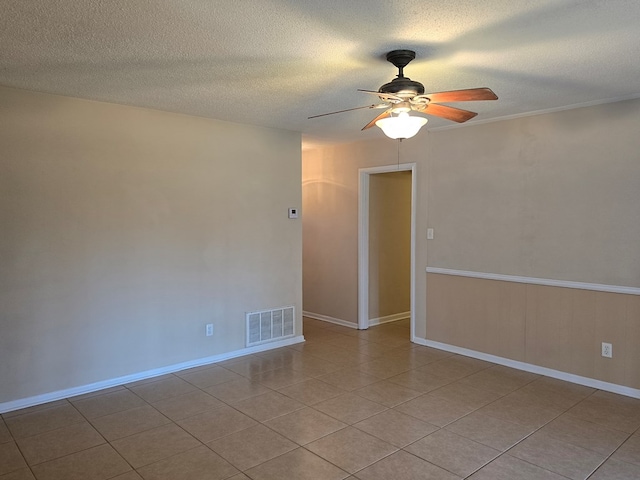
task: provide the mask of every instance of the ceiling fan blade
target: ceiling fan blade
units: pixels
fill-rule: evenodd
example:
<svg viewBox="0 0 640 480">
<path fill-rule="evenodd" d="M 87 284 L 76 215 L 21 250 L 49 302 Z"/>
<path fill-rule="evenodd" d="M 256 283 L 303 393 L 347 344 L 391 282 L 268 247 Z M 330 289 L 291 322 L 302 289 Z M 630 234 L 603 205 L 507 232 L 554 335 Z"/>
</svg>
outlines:
<svg viewBox="0 0 640 480">
<path fill-rule="evenodd" d="M 391 114 L 392 110 L 390 107 L 389 109 L 383 112 L 375 118 L 362 128 L 362 130 L 365 130 L 374 126 L 377 121 L 381 119 L 389 117 Z"/>
<path fill-rule="evenodd" d="M 395 95 L 384 93 L 383 93 L 376 91 L 366 90 L 362 89 L 358 89 L 357 91 L 376 95 L 381 98 L 400 102 L 404 99 Z"/>
<path fill-rule="evenodd" d="M 421 111 L 424 113 L 440 117 L 460 123 L 463 123 L 477 115 L 477 113 L 452 107 L 438 104 L 430 103 Z"/>
<path fill-rule="evenodd" d="M 472 89 L 458 90 L 443 92 L 431 93 L 419 96 L 421 97 L 426 97 L 433 103 L 463 102 L 470 101 L 497 100 L 498 98 L 492 90 L 488 88 L 476 88 Z"/>
<path fill-rule="evenodd" d="M 333 112 L 316 115 L 308 117 L 308 119 L 311 119 L 320 117 L 330 115 L 347 112 L 362 109 L 368 108 L 369 109 L 380 108 L 384 108 L 389 106 L 386 104 L 372 104 L 374 105 L 369 105 L 365 106 L 352 108 Z"/>
</svg>

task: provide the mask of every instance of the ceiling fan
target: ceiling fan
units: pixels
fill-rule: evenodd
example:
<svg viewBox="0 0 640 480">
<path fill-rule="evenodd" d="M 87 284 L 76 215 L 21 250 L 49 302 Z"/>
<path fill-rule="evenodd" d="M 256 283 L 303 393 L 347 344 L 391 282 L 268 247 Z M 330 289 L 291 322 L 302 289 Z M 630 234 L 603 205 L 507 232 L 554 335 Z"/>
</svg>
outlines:
<svg viewBox="0 0 640 480">
<path fill-rule="evenodd" d="M 445 105 L 441 103 L 489 100 L 498 100 L 495 94 L 490 88 L 478 88 L 431 93 L 426 94 L 423 84 L 404 76 L 403 68 L 415 58 L 415 52 L 410 50 L 393 50 L 386 55 L 387 60 L 398 68 L 399 72 L 396 78 L 380 87 L 378 91 L 364 90 L 359 89 L 358 91 L 378 96 L 381 103 L 364 106 L 308 117 L 309 119 L 366 108 L 373 109 L 387 108 L 384 112 L 380 114 L 362 128 L 363 131 L 377 124 L 390 138 L 409 138 L 417 133 L 422 126 L 427 122 L 426 118 L 418 116 L 409 116 L 408 112 L 413 111 L 440 117 L 460 123 L 475 117 L 477 113 Z"/>
</svg>

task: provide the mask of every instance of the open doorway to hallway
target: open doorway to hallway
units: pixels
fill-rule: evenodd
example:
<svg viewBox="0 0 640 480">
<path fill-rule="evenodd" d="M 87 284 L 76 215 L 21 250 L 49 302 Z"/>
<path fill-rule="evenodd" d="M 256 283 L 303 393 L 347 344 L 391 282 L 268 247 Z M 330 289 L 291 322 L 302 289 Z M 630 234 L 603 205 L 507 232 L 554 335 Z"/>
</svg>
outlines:
<svg viewBox="0 0 640 480">
<path fill-rule="evenodd" d="M 415 164 L 396 165 L 364 169 L 360 169 L 359 196 L 359 249 L 358 328 L 365 329 L 375 325 L 388 324 L 395 327 L 407 326 L 409 339 L 413 339 L 415 284 L 414 270 L 415 206 Z"/>
</svg>

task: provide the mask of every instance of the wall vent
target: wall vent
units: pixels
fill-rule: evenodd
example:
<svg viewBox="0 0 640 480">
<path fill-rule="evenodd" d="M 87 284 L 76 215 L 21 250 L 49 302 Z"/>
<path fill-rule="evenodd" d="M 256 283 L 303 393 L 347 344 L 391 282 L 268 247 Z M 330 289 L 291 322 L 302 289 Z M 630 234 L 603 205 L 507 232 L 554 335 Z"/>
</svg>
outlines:
<svg viewBox="0 0 640 480">
<path fill-rule="evenodd" d="M 258 345 L 274 341 L 292 337 L 294 336 L 295 314 L 294 306 L 288 306 L 275 309 L 246 313 L 247 347 Z"/>
</svg>

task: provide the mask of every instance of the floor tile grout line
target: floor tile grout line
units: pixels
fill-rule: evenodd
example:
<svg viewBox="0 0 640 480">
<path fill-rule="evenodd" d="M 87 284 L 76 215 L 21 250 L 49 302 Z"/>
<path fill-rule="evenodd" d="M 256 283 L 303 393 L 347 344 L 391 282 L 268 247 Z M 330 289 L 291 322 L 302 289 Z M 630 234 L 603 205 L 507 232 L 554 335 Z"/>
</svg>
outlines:
<svg viewBox="0 0 640 480">
<path fill-rule="evenodd" d="M 598 426 L 611 429 L 619 432 L 628 434 L 630 437 L 636 434 L 634 433 L 640 432 L 640 426 L 633 432 L 629 433 L 597 422 L 592 421 L 591 419 L 587 419 L 575 416 L 570 414 L 569 411 L 576 407 L 582 403 L 595 395 L 600 392 L 607 393 L 611 393 L 599 389 L 595 389 L 595 391 L 590 394 L 586 397 L 577 402 L 568 409 L 565 413 L 573 417 L 588 423 Z"/>
<path fill-rule="evenodd" d="M 514 458 L 518 460 L 533 466 L 537 468 L 569 480 L 574 480 L 569 477 L 560 473 L 551 470 L 547 468 L 533 463 L 527 460 L 518 457 L 512 456 Z M 508 455 L 507 452 L 501 452 L 503 453 L 491 461 L 494 461 L 504 455 Z M 470 474 L 472 475 L 476 473 L 477 473 L 477 471 Z M 467 478 L 469 477 L 465 477 L 465 479 Z"/>
<path fill-rule="evenodd" d="M 305 448 L 309 444 L 326 437 L 337 432 L 345 429 L 349 427 L 352 427 L 357 429 L 357 427 L 355 427 L 351 424 L 346 423 L 321 411 L 316 409 L 309 405 L 303 404 L 305 406 L 301 408 L 292 412 L 290 412 L 268 419 L 264 421 L 259 421 L 255 419 L 258 423 L 259 424 L 269 429 L 277 434 L 282 436 L 296 445 L 296 448 L 303 448 L 313 454 L 320 457 L 321 458 L 326 461 L 328 461 L 328 460 Z M 323 414 L 335 419 L 336 420 L 346 425 L 342 427 L 335 431 L 322 436 L 315 439 L 303 445 L 275 430 L 265 423 L 275 419 L 276 419 L 299 410 L 303 409 L 305 408 L 309 408 L 321 414 Z M 250 468 L 254 468 L 278 457 L 276 456 L 257 465 Z M 278 456 L 280 456 L 284 455 L 290 452 L 286 452 L 280 455 Z M 333 465 L 342 470 L 344 470 L 336 465 Z M 205 444 L 205 445 L 211 449 L 208 444 Z M 226 435 L 226 436 L 220 438 L 224 438 L 230 435 Z M 396 449 L 398 447 L 392 446 Z M 345 471 L 347 474 L 349 474 L 350 473 Z M 237 433 L 239 432 L 235 432 L 233 433 Z M 242 472 L 244 473 L 246 470 Z M 373 436 L 376 438 L 378 437 Z M 215 450 L 214 453 L 216 453 Z M 287 387 L 282 387 L 285 388 Z M 348 393 L 350 392 L 345 392 Z M 290 398 L 292 397 L 287 397 Z M 244 412 L 239 412 L 242 413 Z M 247 427 L 250 428 L 252 427 Z"/>
<path fill-rule="evenodd" d="M 36 477 L 33 467 L 52 461 L 95 448 L 99 446 L 107 444 L 110 445 L 110 443 L 76 407 L 72 403 L 69 398 L 65 398 L 66 404 L 74 409 L 84 420 L 88 424 L 98 433 L 104 442 L 104 443 L 81 449 L 77 451 L 41 462 L 33 465 L 28 462 L 26 457 L 16 438 L 11 431 L 7 425 L 7 427 L 15 445 L 19 451 L 25 463 L 34 477 Z M 77 421 L 79 422 L 74 422 L 67 425 L 36 434 L 24 437 L 21 440 L 32 438 L 38 436 L 38 435 L 49 434 L 67 427 L 78 424 L 83 422 Z M 36 413 L 67 405 L 58 405 L 49 409 L 48 409 L 27 413 L 24 415 L 28 415 L 31 413 Z"/>
<path fill-rule="evenodd" d="M 539 427 L 522 438 L 507 449 L 503 451 L 496 457 L 487 463 L 470 474 L 467 478 L 498 458 L 504 455 L 508 455 L 511 450 L 539 431 L 547 425 L 567 412 L 565 411 L 558 414 L 558 415 Z M 564 477 L 564 475 L 552 471 L 539 465 L 534 464 L 518 457 L 514 457 L 522 461 L 551 472 L 560 475 Z"/>
<path fill-rule="evenodd" d="M 355 475 L 365 469 L 370 467 L 383 460 L 403 450 L 392 445 L 395 449 L 394 451 L 388 454 L 387 454 L 371 463 L 355 471 L 354 473 L 350 474 L 351 475 Z"/>
<path fill-rule="evenodd" d="M 446 427 L 472 414 L 477 412 L 481 409 L 503 398 L 509 394 L 507 394 L 489 403 L 477 408 L 470 412 L 442 426 L 433 425 L 439 428 L 433 432 L 432 432 L 402 448 L 403 450 L 408 446 L 418 442 L 421 440 L 442 430 L 446 430 Z M 524 437 L 506 450 L 502 451 L 495 457 L 478 468 L 464 478 L 467 478 L 486 466 L 487 465 L 503 455 L 520 443 L 528 438 L 549 423 L 565 413 L 564 411 L 546 423 Z M 490 448 L 495 448 L 484 444 L 475 440 L 459 434 L 456 434 L 466 439 L 481 445 L 487 446 Z M 515 422 L 507 422 L 511 424 Z M 538 466 L 540 468 L 544 468 L 539 466 Z"/>
<path fill-rule="evenodd" d="M 600 390 L 596 390 L 581 400 L 572 405 L 550 420 L 520 440 L 503 452 L 500 456 L 506 454 L 518 445 L 538 432 L 555 420 L 568 413 L 573 408 L 589 398 Z M 585 477 L 585 480 L 589 478 L 624 444 L 634 434 L 628 434 L 627 438 L 611 453 L 603 460 L 600 463 L 592 472 Z M 523 461 L 552 472 L 562 476 L 565 476 L 557 472 L 553 471 L 520 458 L 521 457 L 516 457 Z M 563 442 L 595 453 L 599 453 L 587 448 L 577 446 L 570 442 Z M 589 422 L 598 425 L 597 423 Z"/>
<path fill-rule="evenodd" d="M 175 453 L 156 461 L 146 465 L 141 466 L 138 468 L 143 468 L 149 465 L 165 460 L 165 459 L 175 457 L 175 456 L 204 446 L 217 455 L 224 459 L 228 463 L 238 470 L 238 472 L 242 472 L 242 470 L 236 467 L 221 456 L 216 452 L 206 443 L 196 437 L 186 430 L 174 420 L 166 416 L 156 409 L 161 415 L 165 416 L 169 422 L 169 423 L 144 430 L 135 433 L 127 436 L 116 439 L 116 440 L 120 440 L 124 438 L 129 438 L 140 433 L 144 433 L 159 427 L 168 425 L 172 424 L 181 429 L 184 433 L 192 438 L 197 441 L 200 445 L 188 449 L 182 452 Z M 106 441 L 116 452 L 136 473 L 138 469 L 134 468 L 132 464 L 128 460 L 122 456 L 118 450 L 112 445 L 110 441 Z M 219 438 L 224 438 L 235 433 L 245 430 L 252 427 L 248 427 L 238 431 L 231 434 L 225 435 Z M 232 406 L 225 403 L 226 406 L 233 408 L 240 413 L 244 413 L 236 409 Z M 141 400 L 145 401 L 151 407 L 155 408 L 151 403 L 144 399 Z M 258 424 L 263 424 L 255 419 L 252 419 L 258 422 Z M 167 398 L 175 398 L 181 395 L 176 396 Z M 197 388 L 202 391 L 201 387 L 195 387 Z M 210 410 L 214 410 L 218 408 L 214 408 Z M 222 400 L 218 399 L 219 400 L 224 403 Z M 189 416 L 185 418 L 190 418 Z M 195 414 L 194 416 L 199 415 Z M 236 474 L 230 475 L 232 476 Z"/>
<path fill-rule="evenodd" d="M 74 408 L 85 420 L 102 438 L 109 447 L 133 470 L 135 471 L 135 469 L 127 459 L 123 457 L 120 453 L 102 433 L 90 420 L 86 415 L 85 415 L 75 406 L 71 400 L 68 401 Z M 79 453 L 81 452 L 74 452 L 52 460 L 55 460 Z M 95 447 L 91 447 L 80 451 L 85 451 Z M 130 392 L 139 397 L 135 392 Z M 141 400 L 148 404 L 145 400 L 141 398 Z M 129 390 L 126 386 L 125 389 Z M 35 478 L 35 472 L 34 475 Z"/>
<path fill-rule="evenodd" d="M 340 431 L 353 426 L 353 425 L 346 424 L 342 427 L 336 430 L 323 435 L 308 442 L 304 444 L 300 444 L 295 440 L 281 433 L 274 429 L 269 425 L 265 423 L 280 417 L 284 416 L 288 414 L 286 414 L 279 417 L 275 417 L 272 419 L 268 420 L 264 423 L 260 423 L 263 425 L 278 434 L 286 438 L 294 443 L 299 447 L 304 447 L 309 444 L 321 439 L 329 436 Z M 293 411 L 289 413 L 294 413 Z M 323 413 L 322 411 L 318 413 Z"/>
<path fill-rule="evenodd" d="M 12 419 L 44 412 L 56 408 L 70 404 L 68 397 L 63 399 L 59 399 L 48 403 L 55 403 L 64 401 L 64 404 L 57 405 L 51 405 L 50 407 L 46 407 L 47 403 L 38 405 L 34 405 L 30 407 L 26 407 L 27 410 L 37 408 L 37 409 L 32 411 L 28 411 L 24 413 L 18 413 L 22 409 L 10 411 L 0 415 L 8 428 L 7 420 L 12 420 Z"/>
<path fill-rule="evenodd" d="M 600 464 L 586 477 L 585 476 L 585 480 L 587 480 L 593 476 L 597 471 L 599 469 L 603 466 L 605 462 L 612 458 L 615 453 L 635 434 L 633 432 L 626 437 L 624 441 L 619 444 Z"/>
<path fill-rule="evenodd" d="M 34 477 L 35 479 L 35 473 L 32 468 L 32 466 L 28 463 L 26 458 L 22 449 L 19 445 L 16 438 L 12 434 L 7 425 L 7 429 L 11 438 L 11 440 L 15 446 L 18 450 L 26 466 Z M 12 472 L 5 472 L 8 474 L 20 471 L 20 469 Z"/>
<path fill-rule="evenodd" d="M 453 474 L 457 477 L 462 479 L 463 477 L 443 467 L 421 457 L 420 456 L 408 451 L 404 449 L 405 447 L 399 450 L 402 451 L 425 462 L 429 463 L 429 464 Z"/>
<path fill-rule="evenodd" d="M 345 470 L 334 463 L 315 453 L 308 449 L 304 446 L 297 444 L 297 447 L 291 450 L 275 456 L 258 464 L 243 470 L 237 469 L 242 473 L 248 476 L 247 472 L 252 469 L 253 469 L 291 453 L 292 452 L 299 449 L 302 449 L 306 451 L 339 469 L 344 472 L 349 476 L 353 475 Z"/>
</svg>

